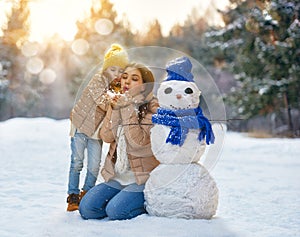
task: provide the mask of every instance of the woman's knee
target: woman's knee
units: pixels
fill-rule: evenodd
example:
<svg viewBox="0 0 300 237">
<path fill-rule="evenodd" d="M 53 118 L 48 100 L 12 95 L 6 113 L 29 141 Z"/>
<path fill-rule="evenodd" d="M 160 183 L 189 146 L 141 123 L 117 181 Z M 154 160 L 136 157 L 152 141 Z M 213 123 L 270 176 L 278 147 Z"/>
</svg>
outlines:
<svg viewBox="0 0 300 237">
<path fill-rule="evenodd" d="M 82 199 L 79 206 L 79 212 L 82 218 L 85 219 L 100 219 L 106 217 L 106 215 L 105 208 L 102 208 L 94 205 L 96 204 L 90 200 L 91 199 L 85 198 L 86 194 Z"/>
<path fill-rule="evenodd" d="M 143 205 L 137 206 L 130 208 L 125 208 L 124 210 L 124 206 L 117 206 L 110 203 L 109 203 L 106 208 L 106 213 L 107 217 L 111 220 L 122 220 L 131 219 L 139 215 L 146 213 L 146 211 Z"/>
<path fill-rule="evenodd" d="M 126 217 L 129 216 L 126 213 L 123 207 L 123 206 L 116 204 L 112 201 L 111 201 L 107 204 L 106 209 L 106 215 L 107 215 L 109 219 L 113 220 L 117 220 L 130 219 Z"/>
<path fill-rule="evenodd" d="M 83 219 L 90 219 L 90 215 L 89 210 L 86 206 L 81 203 L 79 206 L 79 210 L 78 208 L 80 214 Z"/>
<path fill-rule="evenodd" d="M 99 184 L 92 188 L 85 194 L 80 203 L 79 208 L 79 212 L 83 219 L 98 219 L 106 217 L 106 211 L 105 211 L 108 201 L 116 195 L 120 190 L 112 186 L 117 186 L 117 182 L 116 184 L 112 182 L 107 182 L 109 183 L 103 183 Z"/>
<path fill-rule="evenodd" d="M 121 220 L 130 219 L 135 217 L 146 212 L 144 208 L 144 198 L 142 193 L 136 192 L 127 192 L 122 191 L 112 199 L 110 201 L 107 205 L 106 208 L 106 213 L 110 220 Z"/>
<path fill-rule="evenodd" d="M 92 204 L 89 200 L 88 198 L 84 198 L 84 196 L 80 202 L 79 208 L 79 212 L 82 218 L 85 219 L 90 219 L 92 215 L 91 216 L 92 210 L 93 209 L 91 204 Z"/>
<path fill-rule="evenodd" d="M 79 206 L 79 210 L 78 208 L 80 214 L 83 219 L 90 219 L 90 209 L 89 205 L 87 205 L 85 201 L 83 200 L 85 199 L 82 199 Z"/>
</svg>

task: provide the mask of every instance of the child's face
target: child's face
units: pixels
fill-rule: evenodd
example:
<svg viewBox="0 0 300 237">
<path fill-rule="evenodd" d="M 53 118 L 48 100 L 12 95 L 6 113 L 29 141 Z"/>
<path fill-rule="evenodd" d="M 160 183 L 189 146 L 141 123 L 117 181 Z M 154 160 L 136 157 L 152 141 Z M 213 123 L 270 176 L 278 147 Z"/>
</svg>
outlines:
<svg viewBox="0 0 300 237">
<path fill-rule="evenodd" d="M 143 83 L 143 81 L 141 73 L 138 69 L 130 67 L 128 67 L 124 72 L 121 77 L 121 87 L 123 92 L 125 92 L 136 86 L 142 85 Z"/>
<path fill-rule="evenodd" d="M 109 80 L 113 80 L 117 78 L 121 78 L 120 77 L 124 71 L 123 68 L 122 68 L 118 66 L 111 66 L 107 68 L 103 73 L 103 75 L 109 79 Z"/>
</svg>

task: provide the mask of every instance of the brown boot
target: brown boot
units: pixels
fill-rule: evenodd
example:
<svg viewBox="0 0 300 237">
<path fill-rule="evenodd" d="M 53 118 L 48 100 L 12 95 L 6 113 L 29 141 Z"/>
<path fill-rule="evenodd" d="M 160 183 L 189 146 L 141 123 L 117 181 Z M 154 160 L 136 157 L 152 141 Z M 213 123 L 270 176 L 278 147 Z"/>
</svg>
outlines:
<svg viewBox="0 0 300 237">
<path fill-rule="evenodd" d="M 83 197 L 87 192 L 88 191 L 82 190 L 79 195 L 79 203 Z"/>
<path fill-rule="evenodd" d="M 67 211 L 73 211 L 78 210 L 80 200 L 79 199 L 79 194 L 69 194 L 68 199 L 67 197 L 68 208 L 67 206 Z"/>
</svg>

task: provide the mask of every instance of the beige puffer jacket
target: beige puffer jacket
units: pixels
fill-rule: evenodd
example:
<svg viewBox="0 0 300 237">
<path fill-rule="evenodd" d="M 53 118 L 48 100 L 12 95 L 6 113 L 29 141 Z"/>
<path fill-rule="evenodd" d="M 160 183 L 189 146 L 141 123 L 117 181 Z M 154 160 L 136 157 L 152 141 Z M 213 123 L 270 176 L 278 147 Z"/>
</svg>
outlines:
<svg viewBox="0 0 300 237">
<path fill-rule="evenodd" d="M 94 75 L 94 76 L 83 91 L 82 94 L 74 106 L 71 112 L 70 117 L 72 124 L 81 132 L 85 134 L 90 137 L 94 134 L 100 124 L 105 116 L 106 112 L 108 108 L 109 104 L 108 100 L 106 98 L 105 93 L 109 86 L 108 79 L 103 76 L 99 73 Z"/>
<path fill-rule="evenodd" d="M 149 177 L 149 174 L 159 163 L 154 156 L 151 149 L 150 134 L 150 130 L 152 127 L 152 114 L 156 112 L 158 105 L 157 99 L 154 99 L 151 94 L 151 98 L 149 102 L 145 104 L 144 109 L 145 107 L 144 114 L 139 122 L 139 120 L 136 111 L 136 104 L 131 104 L 123 108 L 114 110 L 110 106 L 109 108 L 103 122 L 100 132 L 101 137 L 105 142 L 110 143 L 110 148 L 101 173 L 106 182 L 115 176 L 114 164 L 115 165 L 117 157 L 116 147 L 117 147 L 116 135 L 117 135 L 118 126 L 124 126 L 124 133 L 127 146 L 126 146 L 130 167 L 134 174 L 137 184 L 144 184 Z"/>
</svg>

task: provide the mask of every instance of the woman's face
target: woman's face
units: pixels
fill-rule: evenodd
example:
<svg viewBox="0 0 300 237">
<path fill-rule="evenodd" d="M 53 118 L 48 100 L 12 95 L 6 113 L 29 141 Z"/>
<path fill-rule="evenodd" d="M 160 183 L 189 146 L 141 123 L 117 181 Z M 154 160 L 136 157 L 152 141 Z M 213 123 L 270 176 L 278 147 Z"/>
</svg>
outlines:
<svg viewBox="0 0 300 237">
<path fill-rule="evenodd" d="M 143 84 L 143 81 L 141 73 L 138 69 L 132 67 L 127 67 L 121 77 L 121 86 L 123 93 L 131 89 L 136 86 L 138 86 Z"/>
</svg>

